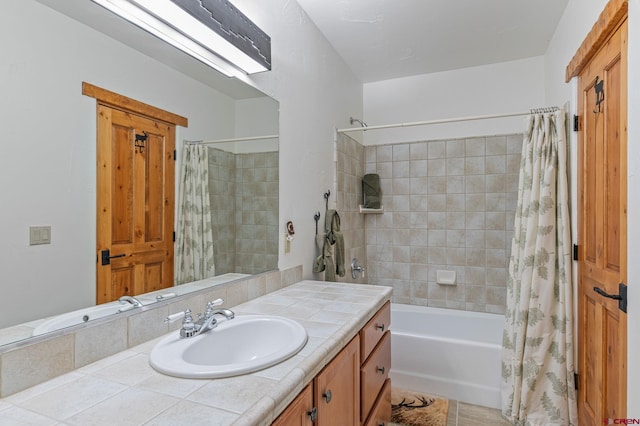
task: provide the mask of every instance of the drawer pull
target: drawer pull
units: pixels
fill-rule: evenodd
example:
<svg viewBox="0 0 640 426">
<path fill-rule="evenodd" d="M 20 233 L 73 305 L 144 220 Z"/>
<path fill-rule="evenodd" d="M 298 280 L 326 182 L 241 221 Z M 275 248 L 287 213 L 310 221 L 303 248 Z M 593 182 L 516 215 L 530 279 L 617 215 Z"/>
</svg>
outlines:
<svg viewBox="0 0 640 426">
<path fill-rule="evenodd" d="M 376 325 L 375 328 L 381 331 L 384 331 L 385 329 L 385 325 L 383 324 L 379 325 Z"/>
<path fill-rule="evenodd" d="M 332 398 L 332 394 L 331 390 L 328 390 L 322 395 L 326 402 L 326 403 L 330 403 L 330 402 Z"/>
<path fill-rule="evenodd" d="M 376 371 L 382 374 L 386 373 L 385 372 L 385 367 L 383 366 L 381 367 L 376 367 Z"/>
<path fill-rule="evenodd" d="M 379 426 L 386 426 L 386 423 L 382 422 L 381 423 L 380 421 Z"/>
</svg>

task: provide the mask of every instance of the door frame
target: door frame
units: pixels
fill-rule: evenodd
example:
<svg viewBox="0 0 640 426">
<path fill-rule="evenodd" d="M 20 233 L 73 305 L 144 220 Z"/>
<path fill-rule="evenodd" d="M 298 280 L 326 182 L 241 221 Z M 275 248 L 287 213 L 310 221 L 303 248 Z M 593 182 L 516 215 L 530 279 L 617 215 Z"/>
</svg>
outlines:
<svg viewBox="0 0 640 426">
<path fill-rule="evenodd" d="M 592 60 L 605 46 L 614 34 L 628 18 L 628 0 L 609 0 L 596 22 L 579 47 L 566 69 L 566 83 L 582 74 L 586 67 L 590 66 Z M 579 171 L 576 169 L 578 174 L 574 173 L 578 186 L 576 195 L 573 199 L 574 208 L 578 208 L 578 215 L 575 229 L 578 231 L 578 238 L 581 238 L 582 226 L 582 203 L 579 198 L 581 193 Z M 628 351 L 627 344 L 629 331 L 624 320 L 624 324 L 627 340 L 621 344 L 623 348 L 623 355 L 626 360 L 626 384 L 623 389 L 624 403 L 626 410 L 625 416 L 631 407 L 627 406 L 627 400 L 629 380 Z M 621 121 L 625 124 L 622 130 L 625 134 L 619 137 L 625 141 L 621 146 L 621 155 L 628 159 L 627 152 L 628 137 L 626 130 L 628 122 L 627 110 L 625 106 L 621 111 Z M 578 262 L 574 278 L 576 294 L 579 299 L 580 293 L 579 284 L 582 273 L 579 269 L 582 262 Z M 621 172 L 620 179 L 620 187 L 624 189 L 625 195 L 628 196 L 628 189 L 627 174 Z M 628 253 L 625 246 L 623 256 L 620 260 L 622 270 L 627 274 Z M 576 366 L 580 365 L 580 342 L 576 341 L 575 352 L 577 360 Z M 626 235 L 627 245 L 629 240 L 627 232 L 627 221 L 621 223 L 620 233 Z M 628 85 L 622 92 L 622 105 L 627 106 Z M 626 55 L 622 56 L 625 76 L 628 74 Z M 581 103 L 582 93 L 575 93 L 574 99 Z M 579 300 L 575 311 L 577 315 L 581 315 Z M 627 197 L 623 200 L 624 212 L 627 212 Z M 578 130 L 582 131 L 582 117 L 579 117 Z M 583 145 L 578 145 L 578 158 L 580 157 Z M 628 276 L 624 274 L 621 278 L 623 282 L 627 282 Z M 580 248 L 579 259 L 583 259 L 582 247 Z M 582 372 L 578 371 L 582 380 L 586 380 Z M 585 136 L 579 135 L 578 144 L 583 142 L 580 138 Z M 625 40 L 623 48 L 629 50 Z M 624 82 L 626 87 L 627 78 L 625 77 Z M 580 322 L 576 321 L 576 328 Z M 577 409 L 581 413 L 581 406 Z M 577 84 L 576 90 L 580 92 Z M 580 164 L 574 164 L 575 168 Z M 578 331 L 574 334 L 578 337 Z M 628 220 L 628 213 L 625 218 Z"/>
</svg>

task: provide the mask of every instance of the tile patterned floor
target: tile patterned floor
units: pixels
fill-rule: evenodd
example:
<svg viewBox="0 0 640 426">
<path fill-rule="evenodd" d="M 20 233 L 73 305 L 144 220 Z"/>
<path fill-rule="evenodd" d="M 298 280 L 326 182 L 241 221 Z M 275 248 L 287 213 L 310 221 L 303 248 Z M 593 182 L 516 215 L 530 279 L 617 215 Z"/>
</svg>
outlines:
<svg viewBox="0 0 640 426">
<path fill-rule="evenodd" d="M 449 409 L 447 422 L 447 426 L 507 426 L 511 424 L 501 416 L 500 410 L 449 400 Z"/>
</svg>

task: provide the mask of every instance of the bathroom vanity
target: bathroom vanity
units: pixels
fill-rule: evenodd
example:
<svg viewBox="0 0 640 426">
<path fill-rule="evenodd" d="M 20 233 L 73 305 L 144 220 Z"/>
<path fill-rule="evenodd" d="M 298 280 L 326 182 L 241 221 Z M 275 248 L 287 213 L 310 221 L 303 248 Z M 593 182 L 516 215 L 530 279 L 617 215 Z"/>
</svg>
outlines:
<svg viewBox="0 0 640 426">
<path fill-rule="evenodd" d="M 237 316 L 250 314 L 275 315 L 294 319 L 305 327 L 308 337 L 307 345 L 294 356 L 272 367 L 249 374 L 221 379 L 181 379 L 158 373 L 149 366 L 149 353 L 162 336 L 0 400 L 0 419 L 31 419 L 36 424 L 52 420 L 69 424 L 113 424 L 115 419 L 132 425 L 153 424 L 200 424 L 245 425 L 297 425 L 311 419 L 309 413 L 317 415 L 317 424 L 337 424 L 336 419 L 345 418 L 338 423 L 347 425 L 380 424 L 388 420 L 390 413 L 390 386 L 387 376 L 390 366 L 388 302 L 391 296 L 391 287 L 310 281 L 302 281 L 231 308 Z M 189 306 L 195 312 L 201 311 L 205 306 Z"/>
<path fill-rule="evenodd" d="M 336 425 L 359 425 L 374 426 L 385 425 L 389 422 L 391 415 L 391 383 L 388 377 L 391 361 L 390 333 L 388 329 L 390 322 L 390 303 L 387 302 L 336 357 L 327 365 L 276 420 L 273 426 Z"/>
</svg>

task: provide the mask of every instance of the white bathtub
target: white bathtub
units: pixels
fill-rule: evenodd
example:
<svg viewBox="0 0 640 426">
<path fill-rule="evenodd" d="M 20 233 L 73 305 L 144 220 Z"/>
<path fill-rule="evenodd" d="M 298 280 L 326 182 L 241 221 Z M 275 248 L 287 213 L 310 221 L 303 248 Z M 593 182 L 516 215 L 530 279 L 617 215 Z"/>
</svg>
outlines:
<svg viewBox="0 0 640 426">
<path fill-rule="evenodd" d="M 392 354 L 392 364 L 390 375 L 394 387 L 407 389 L 439 395 L 451 399 L 494 408 L 501 408 L 500 390 L 501 376 L 501 344 L 504 316 L 500 315 L 399 304 L 392 304 L 391 310 Z"/>
</svg>

